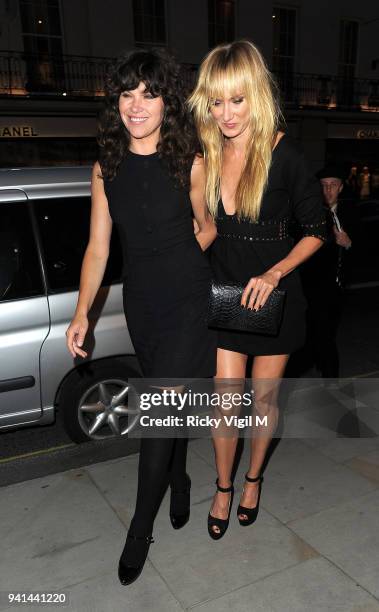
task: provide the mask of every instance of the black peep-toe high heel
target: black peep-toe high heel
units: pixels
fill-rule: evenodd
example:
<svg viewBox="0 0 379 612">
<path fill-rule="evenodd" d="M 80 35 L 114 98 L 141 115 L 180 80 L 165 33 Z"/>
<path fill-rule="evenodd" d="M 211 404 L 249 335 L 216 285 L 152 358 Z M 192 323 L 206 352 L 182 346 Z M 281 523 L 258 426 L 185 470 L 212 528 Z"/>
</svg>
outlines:
<svg viewBox="0 0 379 612">
<path fill-rule="evenodd" d="M 262 474 L 255 478 L 251 478 L 246 473 L 245 477 L 246 481 L 253 483 L 259 481 L 259 489 L 257 503 L 254 508 L 249 508 L 239 505 L 237 509 L 237 513 L 239 522 L 241 526 L 247 526 L 251 524 L 256 521 L 259 509 L 259 505 L 261 492 L 261 486 L 263 479 Z M 247 519 L 241 519 L 239 514 L 245 514 L 247 517 Z"/>
<path fill-rule="evenodd" d="M 229 502 L 228 515 L 227 519 L 223 519 L 212 516 L 209 511 L 208 518 L 208 532 L 211 538 L 215 540 L 221 539 L 225 533 L 228 527 L 229 523 L 230 514 L 233 500 L 234 492 L 234 486 L 232 485 L 226 488 L 220 486 L 218 477 L 216 480 L 217 491 L 224 493 L 231 493 Z M 213 527 L 218 527 L 219 532 L 214 531 Z"/>
</svg>

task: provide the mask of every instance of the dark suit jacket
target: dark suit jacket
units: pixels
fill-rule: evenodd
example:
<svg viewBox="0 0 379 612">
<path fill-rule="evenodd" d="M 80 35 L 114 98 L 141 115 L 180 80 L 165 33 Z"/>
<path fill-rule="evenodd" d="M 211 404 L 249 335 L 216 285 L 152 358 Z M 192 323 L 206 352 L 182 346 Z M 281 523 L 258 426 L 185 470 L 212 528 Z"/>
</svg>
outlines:
<svg viewBox="0 0 379 612">
<path fill-rule="evenodd" d="M 332 213 L 329 207 L 325 206 L 328 240 L 303 266 L 301 271 L 305 290 L 309 295 L 316 291 L 318 294 L 323 290 L 333 290 L 339 287 L 342 287 L 348 282 L 350 274 L 355 241 L 357 240 L 360 229 L 359 215 L 357 210 L 355 204 L 350 201 L 340 201 L 337 205 L 336 213 L 342 229 L 347 233 L 352 242 L 351 248 L 347 249 L 336 244 L 334 229 L 334 221 Z"/>
</svg>

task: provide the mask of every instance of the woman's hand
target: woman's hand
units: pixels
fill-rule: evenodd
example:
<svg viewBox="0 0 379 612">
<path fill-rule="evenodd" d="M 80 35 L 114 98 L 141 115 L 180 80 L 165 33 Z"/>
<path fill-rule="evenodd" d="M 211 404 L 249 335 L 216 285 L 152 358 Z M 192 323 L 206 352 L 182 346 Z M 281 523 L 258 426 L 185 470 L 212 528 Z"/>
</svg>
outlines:
<svg viewBox="0 0 379 612">
<path fill-rule="evenodd" d="M 270 270 L 261 275 L 250 279 L 243 292 L 241 301 L 241 305 L 250 309 L 257 310 L 265 304 L 273 289 L 278 286 L 282 273 L 280 270 Z"/>
<path fill-rule="evenodd" d="M 87 357 L 87 353 L 80 348 L 83 344 L 88 328 L 88 320 L 87 316 L 83 315 L 75 315 L 66 332 L 67 342 L 67 347 L 71 354 L 74 358 L 78 355 L 82 357 Z"/>
</svg>

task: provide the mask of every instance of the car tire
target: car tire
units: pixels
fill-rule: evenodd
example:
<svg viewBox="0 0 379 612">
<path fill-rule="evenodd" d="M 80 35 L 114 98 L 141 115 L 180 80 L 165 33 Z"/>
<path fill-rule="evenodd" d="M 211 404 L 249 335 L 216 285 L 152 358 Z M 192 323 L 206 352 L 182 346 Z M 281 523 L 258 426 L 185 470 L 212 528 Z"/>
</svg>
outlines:
<svg viewBox="0 0 379 612">
<path fill-rule="evenodd" d="M 92 363 L 71 373 L 64 382 L 61 388 L 58 404 L 58 413 L 68 435 L 75 443 L 81 443 L 93 440 L 102 440 L 126 435 L 138 424 L 139 416 L 139 411 L 128 406 L 128 399 L 129 391 L 134 389 L 129 383 L 129 379 L 139 378 L 140 374 L 131 366 L 125 365 L 119 361 L 106 360 L 98 363 Z"/>
</svg>

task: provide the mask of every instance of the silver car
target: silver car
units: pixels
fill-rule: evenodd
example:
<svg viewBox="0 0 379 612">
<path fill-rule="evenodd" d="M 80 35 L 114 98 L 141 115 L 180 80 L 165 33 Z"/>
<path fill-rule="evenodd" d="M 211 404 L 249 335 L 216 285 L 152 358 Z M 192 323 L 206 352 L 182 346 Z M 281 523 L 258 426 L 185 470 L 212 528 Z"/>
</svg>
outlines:
<svg viewBox="0 0 379 612">
<path fill-rule="evenodd" d="M 137 423 L 138 415 L 128 408 L 129 379 L 138 377 L 139 369 L 125 321 L 122 303 L 122 257 L 117 235 L 113 232 L 109 259 L 103 282 L 89 315 L 89 327 L 84 346 L 89 358 L 73 360 L 67 349 L 65 333 L 76 307 L 82 258 L 88 241 L 90 212 L 90 183 L 91 169 L 87 167 L 33 168 L 0 170 L 0 432 L 23 426 L 48 424 L 54 421 L 56 409 L 71 439 L 78 442 L 127 434 Z"/>
</svg>

